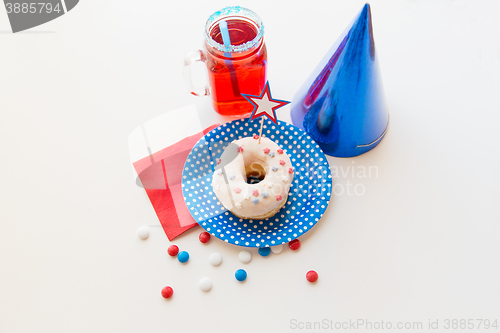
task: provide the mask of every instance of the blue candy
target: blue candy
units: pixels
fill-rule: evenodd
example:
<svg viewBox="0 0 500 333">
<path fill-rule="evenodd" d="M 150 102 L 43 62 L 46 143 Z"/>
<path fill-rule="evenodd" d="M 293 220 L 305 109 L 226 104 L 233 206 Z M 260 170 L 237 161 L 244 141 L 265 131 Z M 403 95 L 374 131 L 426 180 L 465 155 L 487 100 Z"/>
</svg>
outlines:
<svg viewBox="0 0 500 333">
<path fill-rule="evenodd" d="M 177 257 L 179 261 L 179 262 L 184 263 L 186 263 L 189 259 L 189 253 L 185 251 L 182 251 L 178 253 Z"/>
<path fill-rule="evenodd" d="M 247 277 L 247 272 L 243 269 L 238 269 L 235 273 L 235 278 L 239 281 L 245 281 Z"/>
<path fill-rule="evenodd" d="M 262 247 L 264 248 L 259 248 L 258 253 L 262 256 L 266 257 L 267 255 L 268 257 L 271 252 L 271 251 L 270 247 Z"/>
</svg>

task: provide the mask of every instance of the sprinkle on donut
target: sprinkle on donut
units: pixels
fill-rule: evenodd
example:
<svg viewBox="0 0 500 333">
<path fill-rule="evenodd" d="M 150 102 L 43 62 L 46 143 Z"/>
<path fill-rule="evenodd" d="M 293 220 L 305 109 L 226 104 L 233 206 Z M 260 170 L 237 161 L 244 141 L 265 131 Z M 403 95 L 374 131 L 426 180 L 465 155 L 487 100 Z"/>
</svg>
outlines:
<svg viewBox="0 0 500 333">
<path fill-rule="evenodd" d="M 293 174 L 294 173 L 293 168 L 289 168 L 288 170 L 289 174 Z"/>
<path fill-rule="evenodd" d="M 263 219 L 273 215 L 285 204 L 294 176 L 294 166 L 286 151 L 266 136 L 262 137 L 257 133 L 244 138 L 233 141 L 234 146 L 231 150 L 235 156 L 231 161 L 220 162 L 220 156 L 214 156 L 213 164 L 221 163 L 215 167 L 212 179 L 213 192 L 224 208 L 232 212 L 238 217 L 245 219 Z M 249 183 L 245 173 L 255 161 L 264 170 L 265 178 L 260 182 L 254 182 L 252 176 Z"/>
</svg>

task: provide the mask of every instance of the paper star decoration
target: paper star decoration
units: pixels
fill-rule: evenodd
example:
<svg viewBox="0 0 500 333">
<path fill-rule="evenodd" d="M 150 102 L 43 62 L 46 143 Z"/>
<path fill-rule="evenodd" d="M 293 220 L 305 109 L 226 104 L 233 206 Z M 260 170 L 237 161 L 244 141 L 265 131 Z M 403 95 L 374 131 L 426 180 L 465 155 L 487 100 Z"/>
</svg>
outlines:
<svg viewBox="0 0 500 333">
<path fill-rule="evenodd" d="M 281 100 L 273 99 L 270 91 L 269 82 L 266 82 L 266 86 L 259 96 L 246 94 L 240 94 L 243 96 L 254 106 L 254 108 L 250 117 L 249 121 L 265 116 L 267 117 L 277 125 L 277 120 L 275 111 L 280 108 L 290 103 L 291 102 Z"/>
</svg>

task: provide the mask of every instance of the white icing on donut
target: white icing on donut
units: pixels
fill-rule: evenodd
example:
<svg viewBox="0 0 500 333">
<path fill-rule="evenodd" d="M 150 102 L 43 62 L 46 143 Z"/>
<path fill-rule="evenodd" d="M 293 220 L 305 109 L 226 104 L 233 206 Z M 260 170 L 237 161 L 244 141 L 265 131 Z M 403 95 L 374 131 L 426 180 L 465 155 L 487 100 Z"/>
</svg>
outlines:
<svg viewBox="0 0 500 333">
<path fill-rule="evenodd" d="M 223 167 L 223 173 L 218 170 L 214 172 L 212 184 L 215 195 L 227 209 L 233 211 L 239 216 L 250 218 L 263 216 L 276 209 L 286 201 L 293 178 L 292 165 L 289 157 L 275 142 L 265 137 L 261 137 L 261 143 L 252 137 L 247 137 L 233 142 L 227 149 L 235 149 L 235 145 L 244 149 L 238 153 L 236 158 Z M 265 178 L 257 184 L 247 184 L 246 169 L 256 172 L 261 171 L 259 164 L 265 171 Z"/>
</svg>

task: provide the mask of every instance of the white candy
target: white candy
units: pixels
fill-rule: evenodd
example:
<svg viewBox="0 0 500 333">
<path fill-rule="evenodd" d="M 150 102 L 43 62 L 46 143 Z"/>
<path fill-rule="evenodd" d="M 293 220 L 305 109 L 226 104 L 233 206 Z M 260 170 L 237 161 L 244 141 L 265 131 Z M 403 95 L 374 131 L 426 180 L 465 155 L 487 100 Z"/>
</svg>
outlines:
<svg viewBox="0 0 500 333">
<path fill-rule="evenodd" d="M 251 261 L 252 256 L 250 252 L 244 250 L 239 253 L 239 260 L 244 263 L 247 263 Z"/>
<path fill-rule="evenodd" d="M 212 253 L 209 258 L 209 261 L 211 265 L 216 266 L 220 265 L 222 261 L 222 257 L 221 254 L 217 253 Z"/>
<path fill-rule="evenodd" d="M 199 281 L 199 285 L 201 290 L 207 292 L 211 290 L 212 286 L 212 282 L 210 278 L 206 277 L 204 277 Z"/>
<path fill-rule="evenodd" d="M 148 227 L 145 226 L 138 228 L 137 233 L 138 237 L 142 239 L 143 240 L 147 239 L 149 236 L 149 231 Z"/>
<path fill-rule="evenodd" d="M 275 246 L 271 247 L 271 251 L 275 254 L 277 254 L 281 253 L 283 249 L 283 245 L 282 244 Z"/>
</svg>

